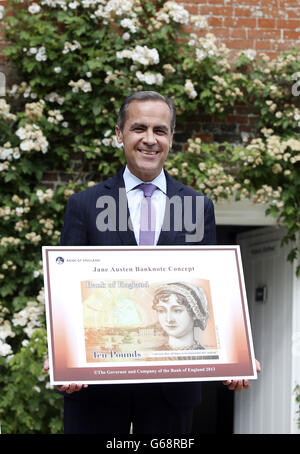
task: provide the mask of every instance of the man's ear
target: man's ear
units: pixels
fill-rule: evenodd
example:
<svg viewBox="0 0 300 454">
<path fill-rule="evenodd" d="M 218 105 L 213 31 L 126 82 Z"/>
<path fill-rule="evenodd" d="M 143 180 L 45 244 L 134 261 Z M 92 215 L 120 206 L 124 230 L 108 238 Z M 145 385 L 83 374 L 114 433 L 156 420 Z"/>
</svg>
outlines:
<svg viewBox="0 0 300 454">
<path fill-rule="evenodd" d="M 115 128 L 116 134 L 116 135 L 118 143 L 121 143 L 119 144 L 123 143 L 123 136 L 122 132 L 117 124 Z"/>
</svg>

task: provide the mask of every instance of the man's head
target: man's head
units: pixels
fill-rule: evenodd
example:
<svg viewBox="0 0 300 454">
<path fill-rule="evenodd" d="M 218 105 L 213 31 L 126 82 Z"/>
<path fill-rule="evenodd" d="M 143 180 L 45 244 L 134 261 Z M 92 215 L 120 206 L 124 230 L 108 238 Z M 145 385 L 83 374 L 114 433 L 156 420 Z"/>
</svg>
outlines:
<svg viewBox="0 0 300 454">
<path fill-rule="evenodd" d="M 137 92 L 127 98 L 123 103 L 120 110 L 116 131 L 118 142 L 123 143 L 127 165 L 130 171 L 139 178 L 144 181 L 152 181 L 161 171 L 168 154 L 169 150 L 172 145 L 173 134 L 175 125 L 175 109 L 172 101 L 155 92 Z"/>
<path fill-rule="evenodd" d="M 166 103 L 169 107 L 171 114 L 171 133 L 173 134 L 175 129 L 176 121 L 176 111 L 175 106 L 172 99 L 166 97 L 157 92 L 153 91 L 140 91 L 132 94 L 125 99 L 122 104 L 119 112 L 117 124 L 121 131 L 123 131 L 124 126 L 126 119 L 128 109 L 131 102 L 136 101 L 161 101 Z"/>
</svg>

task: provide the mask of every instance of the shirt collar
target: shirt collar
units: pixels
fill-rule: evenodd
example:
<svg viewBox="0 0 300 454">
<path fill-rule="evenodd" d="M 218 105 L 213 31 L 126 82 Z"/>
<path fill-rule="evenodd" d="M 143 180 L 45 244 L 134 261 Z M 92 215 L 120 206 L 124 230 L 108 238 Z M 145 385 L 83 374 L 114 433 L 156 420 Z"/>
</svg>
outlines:
<svg viewBox="0 0 300 454">
<path fill-rule="evenodd" d="M 123 175 L 125 185 L 126 193 L 127 193 L 133 189 L 138 185 L 144 182 L 133 174 L 130 171 L 126 165 Z M 146 183 L 151 183 L 156 185 L 158 189 L 160 189 L 165 195 L 166 193 L 166 179 L 164 171 L 162 169 L 160 174 L 152 181 Z"/>
</svg>

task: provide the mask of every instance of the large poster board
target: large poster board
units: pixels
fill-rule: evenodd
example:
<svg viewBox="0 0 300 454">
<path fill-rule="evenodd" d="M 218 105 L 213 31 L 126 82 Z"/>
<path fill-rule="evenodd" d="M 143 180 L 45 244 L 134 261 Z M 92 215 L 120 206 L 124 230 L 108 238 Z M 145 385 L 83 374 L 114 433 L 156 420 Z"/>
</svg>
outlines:
<svg viewBox="0 0 300 454">
<path fill-rule="evenodd" d="M 50 374 L 51 384 L 79 383 L 86 384 L 223 380 L 230 379 L 256 379 L 256 372 L 252 338 L 239 246 L 117 247 L 45 247 L 43 253 Z"/>
</svg>

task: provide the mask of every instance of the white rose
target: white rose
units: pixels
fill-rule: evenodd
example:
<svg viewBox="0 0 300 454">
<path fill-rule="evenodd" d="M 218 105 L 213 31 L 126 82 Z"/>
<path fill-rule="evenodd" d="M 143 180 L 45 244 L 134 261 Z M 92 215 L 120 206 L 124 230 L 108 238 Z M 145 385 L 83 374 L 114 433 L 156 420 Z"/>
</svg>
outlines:
<svg viewBox="0 0 300 454">
<path fill-rule="evenodd" d="M 34 147 L 34 142 L 30 139 L 28 140 L 24 140 L 20 145 L 20 149 L 23 151 L 29 151 L 33 149 Z"/>
<path fill-rule="evenodd" d="M 35 3 L 31 4 L 33 5 L 30 5 L 28 9 L 29 13 L 33 14 L 37 14 L 38 13 L 42 10 L 41 9 L 39 5 Z"/>
<path fill-rule="evenodd" d="M 21 155 L 20 154 L 18 151 L 14 152 L 13 155 L 14 159 L 19 159 Z"/>
<path fill-rule="evenodd" d="M 125 41 L 130 39 L 130 33 L 126 32 L 122 35 L 123 40 L 125 40 Z"/>
<path fill-rule="evenodd" d="M 0 356 L 6 356 L 12 353 L 12 350 L 10 345 L 0 340 Z"/>
<path fill-rule="evenodd" d="M 102 144 L 106 146 L 110 146 L 111 142 L 111 139 L 104 138 L 103 140 L 102 138 Z"/>
<path fill-rule="evenodd" d="M 44 46 L 41 46 L 38 50 L 37 55 L 36 53 L 35 59 L 38 61 L 46 61 L 47 59 L 46 50 Z"/>
<path fill-rule="evenodd" d="M 74 2 L 70 2 L 68 6 L 70 7 L 68 8 L 75 9 L 80 5 L 79 4 L 77 1 L 72 1 Z"/>
</svg>

